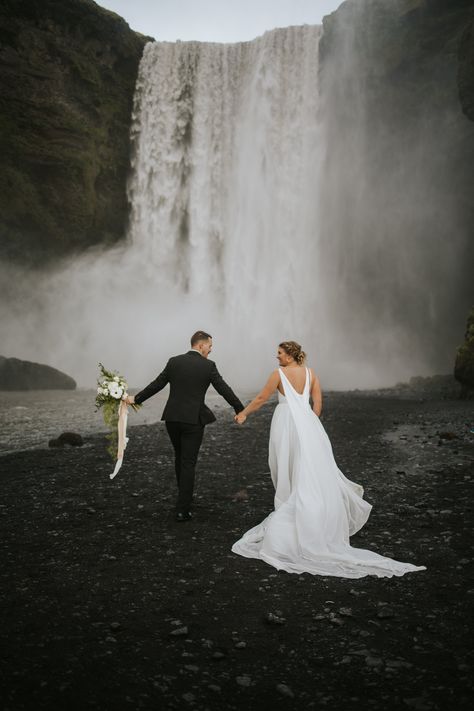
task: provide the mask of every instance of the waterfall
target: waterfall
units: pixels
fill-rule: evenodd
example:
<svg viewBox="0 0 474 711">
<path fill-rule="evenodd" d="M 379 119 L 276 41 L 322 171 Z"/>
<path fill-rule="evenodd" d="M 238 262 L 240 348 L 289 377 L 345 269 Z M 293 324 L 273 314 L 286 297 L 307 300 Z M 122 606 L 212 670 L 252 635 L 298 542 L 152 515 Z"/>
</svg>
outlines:
<svg viewBox="0 0 474 711">
<path fill-rule="evenodd" d="M 466 206 L 456 196 L 457 137 L 467 131 L 455 100 L 442 112 L 421 102 L 407 125 L 402 106 L 398 118 L 400 87 L 384 80 L 383 90 L 373 91 L 375 71 L 364 59 L 367 43 L 356 41 L 354 22 L 355 4 L 348 4 L 332 33 L 321 71 L 318 60 L 325 36 L 318 26 L 304 26 L 273 30 L 250 42 L 230 44 L 187 42 L 146 44 L 137 79 L 131 130 L 132 162 L 128 189 L 130 216 L 128 240 L 115 248 L 88 252 L 64 267 L 48 273 L 5 275 L 6 295 L 0 315 L 5 325 L 4 354 L 49 363 L 73 375 L 81 385 L 91 384 L 99 361 L 124 373 L 133 385 L 143 385 L 158 373 L 170 355 L 186 350 L 193 331 L 203 329 L 214 335 L 214 355 L 224 376 L 237 388 L 257 388 L 275 365 L 274 355 L 280 340 L 299 340 L 326 389 L 390 385 L 411 375 L 450 371 L 459 328 L 450 314 L 462 315 L 469 286 Z M 384 36 L 373 32 L 384 56 Z M 388 106 L 379 106 L 378 95 L 390 98 Z"/>
<path fill-rule="evenodd" d="M 193 42 L 149 43 L 145 49 L 137 81 L 132 129 L 133 171 L 129 186 L 131 209 L 130 237 L 133 250 L 149 276 L 179 304 L 186 298 L 203 306 L 195 325 L 207 326 L 210 312 L 225 340 L 228 352 L 243 347 L 267 354 L 267 371 L 279 341 L 291 338 L 307 342 L 318 321 L 318 191 L 320 148 L 318 141 L 318 47 L 320 28 L 313 25 L 274 30 L 249 43 L 219 44 Z M 251 357 L 244 367 L 251 368 Z"/>
</svg>

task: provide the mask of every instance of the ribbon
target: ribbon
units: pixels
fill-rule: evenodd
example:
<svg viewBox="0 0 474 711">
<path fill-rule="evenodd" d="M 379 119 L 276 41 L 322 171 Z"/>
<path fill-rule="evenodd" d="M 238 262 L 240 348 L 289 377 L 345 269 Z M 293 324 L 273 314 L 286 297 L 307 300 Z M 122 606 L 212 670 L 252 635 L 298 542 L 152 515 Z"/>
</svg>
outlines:
<svg viewBox="0 0 474 711">
<path fill-rule="evenodd" d="M 121 400 L 118 413 L 119 414 L 118 423 L 118 440 L 117 461 L 113 473 L 109 475 L 112 480 L 117 474 L 122 466 L 125 449 L 129 440 L 126 436 L 128 412 L 128 408 L 125 400 Z"/>
</svg>

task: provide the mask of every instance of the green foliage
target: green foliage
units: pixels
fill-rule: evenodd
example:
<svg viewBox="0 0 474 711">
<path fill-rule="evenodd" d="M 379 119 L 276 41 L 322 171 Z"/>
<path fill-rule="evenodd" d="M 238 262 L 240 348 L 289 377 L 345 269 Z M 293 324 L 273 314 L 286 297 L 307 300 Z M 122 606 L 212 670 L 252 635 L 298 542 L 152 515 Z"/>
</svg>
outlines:
<svg viewBox="0 0 474 711">
<path fill-rule="evenodd" d="M 107 437 L 109 444 L 107 450 L 114 462 L 116 458 L 118 442 L 118 433 L 117 429 L 118 423 L 118 417 L 119 401 L 110 399 L 103 404 L 102 408 L 103 418 L 104 422 L 110 431 Z"/>
<path fill-rule="evenodd" d="M 109 444 L 107 450 L 114 462 L 117 454 L 118 438 L 119 409 L 122 398 L 127 395 L 127 383 L 124 377 L 114 371 L 107 370 L 101 362 L 99 366 L 100 375 L 97 381 L 97 394 L 95 400 L 97 410 L 102 409 L 103 419 L 105 424 L 110 431 L 107 437 Z M 131 404 L 133 411 L 138 411 L 140 405 Z"/>
<path fill-rule="evenodd" d="M 85 249 L 94 244 L 112 243 L 123 238 L 127 219 L 126 180 L 129 168 L 129 134 L 133 95 L 138 66 L 147 38 L 133 32 L 119 16 L 104 10 L 92 2 L 42 0 L 42 2 L 8 3 L 8 7 L 0 9 L 0 35 L 7 60 L 0 65 L 0 175 L 6 176 L 0 182 L 0 256 L 23 263 L 39 265 Z"/>
</svg>

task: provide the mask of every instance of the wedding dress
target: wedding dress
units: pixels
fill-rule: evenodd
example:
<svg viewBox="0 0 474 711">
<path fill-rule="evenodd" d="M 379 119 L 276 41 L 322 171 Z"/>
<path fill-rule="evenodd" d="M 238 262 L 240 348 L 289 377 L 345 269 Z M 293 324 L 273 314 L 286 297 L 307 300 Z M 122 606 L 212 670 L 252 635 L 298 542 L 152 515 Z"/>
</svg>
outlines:
<svg viewBox="0 0 474 711">
<path fill-rule="evenodd" d="M 373 506 L 363 499 L 363 487 L 347 479 L 336 465 L 329 439 L 318 417 L 312 410 L 309 403 L 310 374 L 307 368 L 304 391 L 301 395 L 295 390 L 281 369 L 279 369 L 284 395 L 279 392 L 277 405 L 272 419 L 269 447 L 269 464 L 275 491 L 275 510 L 261 523 L 248 531 L 232 547 L 232 551 L 245 557 L 261 559 L 278 569 L 293 573 L 307 573 L 352 578 L 374 575 L 380 577 L 400 576 L 411 571 L 426 570 L 426 567 L 400 562 L 368 550 L 352 547 L 348 538 L 364 526 Z"/>
</svg>

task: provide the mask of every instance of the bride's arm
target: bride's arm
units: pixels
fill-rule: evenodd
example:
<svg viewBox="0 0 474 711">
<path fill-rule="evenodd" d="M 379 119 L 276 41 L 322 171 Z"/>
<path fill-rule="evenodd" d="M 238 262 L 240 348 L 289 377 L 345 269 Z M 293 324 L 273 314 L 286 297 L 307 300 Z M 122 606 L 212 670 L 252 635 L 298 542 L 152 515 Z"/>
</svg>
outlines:
<svg viewBox="0 0 474 711">
<path fill-rule="evenodd" d="M 319 380 L 312 368 L 310 370 L 312 376 L 311 389 L 311 398 L 313 402 L 313 410 L 315 414 L 319 417 L 322 411 L 322 394 Z"/>
<path fill-rule="evenodd" d="M 275 370 L 268 379 L 263 389 L 259 393 L 234 419 L 239 424 L 243 424 L 249 414 L 259 409 L 267 401 L 270 396 L 277 388 L 280 378 L 278 370 Z"/>
</svg>

